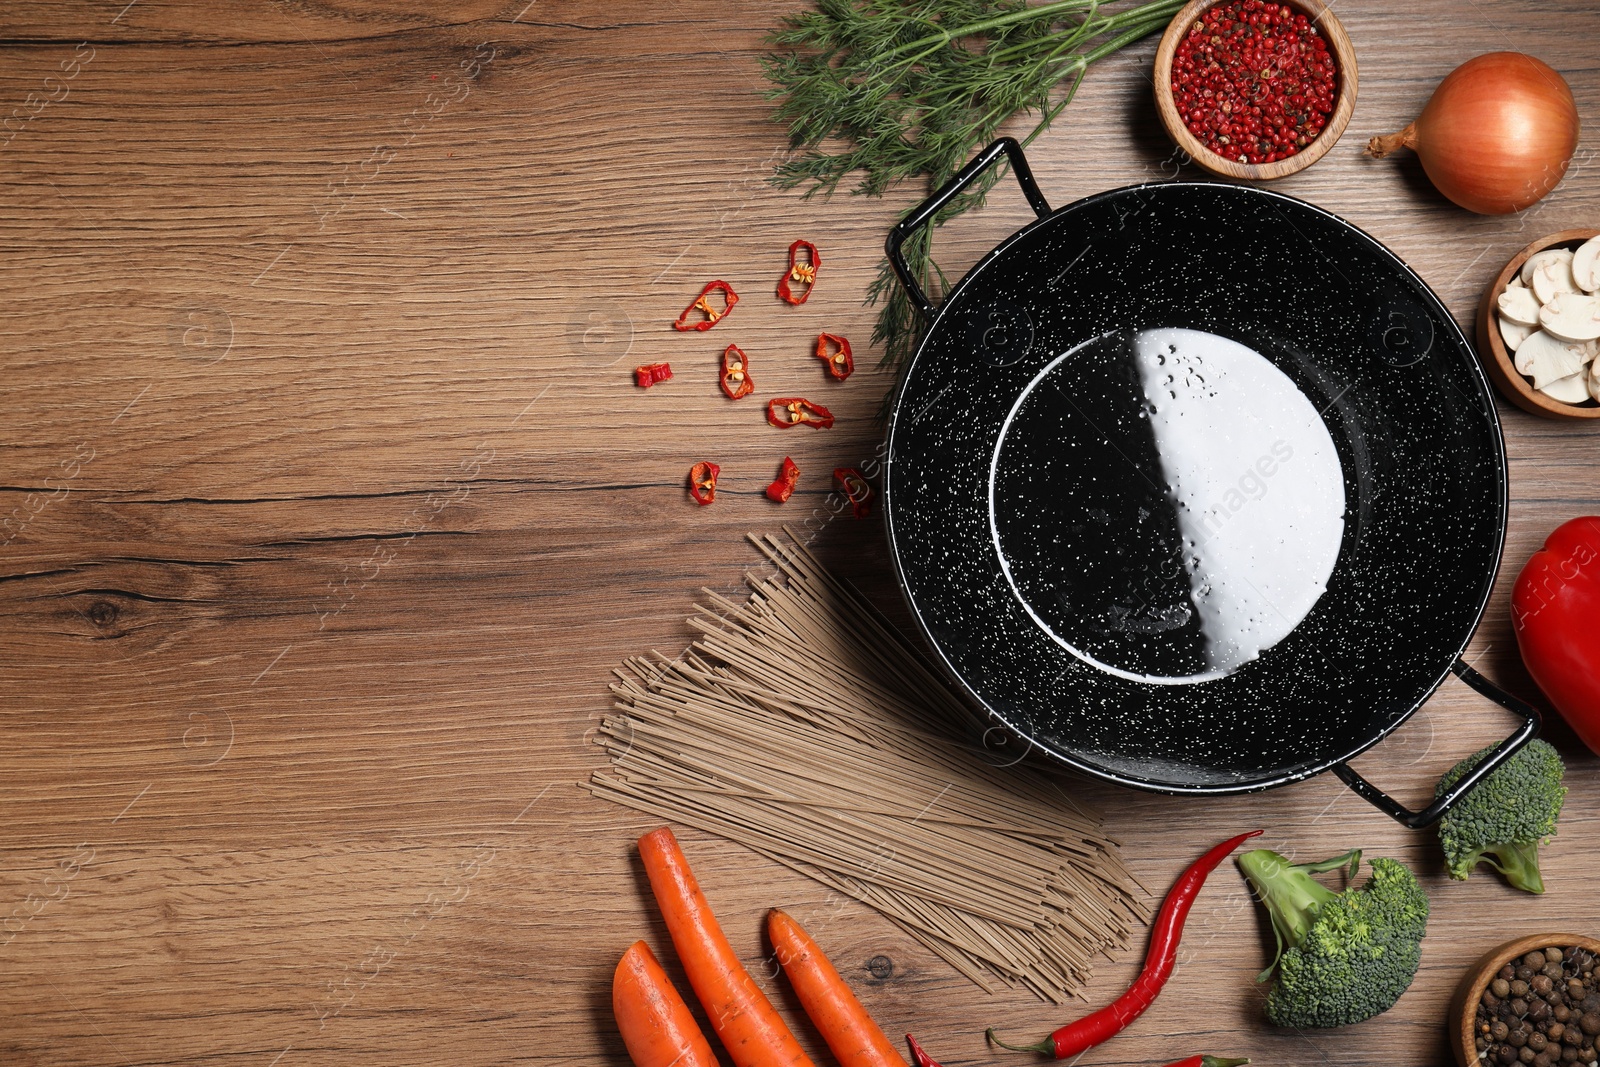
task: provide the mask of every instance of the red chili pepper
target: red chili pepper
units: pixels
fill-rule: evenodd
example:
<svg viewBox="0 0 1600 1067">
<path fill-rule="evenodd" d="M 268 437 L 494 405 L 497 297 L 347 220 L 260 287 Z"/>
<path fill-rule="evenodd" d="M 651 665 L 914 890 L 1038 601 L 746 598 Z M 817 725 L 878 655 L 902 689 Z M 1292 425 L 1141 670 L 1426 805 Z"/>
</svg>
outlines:
<svg viewBox="0 0 1600 1067">
<path fill-rule="evenodd" d="M 797 240 L 789 247 L 789 263 L 787 272 L 779 281 L 777 291 L 780 298 L 793 305 L 797 306 L 805 302 L 815 284 L 817 270 L 820 266 L 820 255 L 815 245 L 808 241 Z M 798 253 L 803 249 L 809 253 L 809 262 L 798 259 Z M 805 287 L 797 296 L 794 292 L 793 285 L 796 281 Z"/>
<path fill-rule="evenodd" d="M 721 388 L 730 399 L 738 399 L 754 391 L 754 386 L 749 374 L 747 357 L 736 345 L 730 344 L 725 350 L 721 359 L 722 372 L 720 380 Z"/>
<path fill-rule="evenodd" d="M 648 388 L 657 383 L 668 380 L 673 376 L 669 363 L 663 362 L 653 364 L 641 365 L 635 369 L 636 384 L 642 388 Z"/>
<path fill-rule="evenodd" d="M 907 1033 L 906 1038 L 911 1052 L 915 1067 L 941 1067 L 938 1063 L 922 1048 L 913 1035 Z"/>
<path fill-rule="evenodd" d="M 714 502 L 717 479 L 720 473 L 720 467 L 714 463 L 703 461 L 692 466 L 689 476 L 689 490 L 696 503 L 702 506 L 710 505 Z"/>
<path fill-rule="evenodd" d="M 1242 842 L 1263 833 L 1258 829 L 1235 837 L 1212 848 L 1183 872 L 1165 898 L 1152 929 L 1150 943 L 1141 973 L 1123 995 L 1109 1005 L 1052 1033 L 1048 1038 L 1035 1045 L 1017 1046 L 1000 1041 L 991 1027 L 987 1032 L 989 1038 L 1002 1047 L 1018 1051 L 1035 1051 L 1060 1059 L 1072 1057 L 1112 1037 L 1134 1021 L 1148 1008 L 1171 975 L 1176 959 L 1178 943 L 1188 913 L 1207 876 Z"/>
<path fill-rule="evenodd" d="M 1251 1062 L 1248 1058 L 1222 1058 L 1207 1054 L 1192 1056 L 1168 1065 L 1166 1067 L 1243 1067 Z M 925 1051 L 910 1033 L 906 1037 L 916 1067 L 941 1067 L 938 1063 Z"/>
<path fill-rule="evenodd" d="M 819 333 L 816 345 L 816 356 L 825 362 L 828 373 L 834 378 L 842 381 L 848 378 L 853 371 L 854 367 L 850 343 L 844 337 L 827 333 Z"/>
<path fill-rule="evenodd" d="M 770 399 L 767 406 L 767 418 L 772 425 L 782 428 L 788 428 L 803 424 L 818 428 L 828 428 L 834 424 L 834 418 L 827 408 L 798 397 L 785 397 Z"/>
<path fill-rule="evenodd" d="M 724 317 L 738 301 L 738 296 L 726 281 L 716 280 L 707 284 L 695 301 L 689 305 L 674 324 L 674 328 L 680 331 L 703 331 L 709 329 Z M 725 302 L 720 311 L 711 305 L 710 298 L 713 293 L 722 293 Z M 706 317 L 702 320 L 691 320 L 694 311 L 701 311 Z"/>
<path fill-rule="evenodd" d="M 850 504 L 855 518 L 866 518 L 870 512 L 874 491 L 858 467 L 835 468 L 834 477 Z"/>
<path fill-rule="evenodd" d="M 777 503 L 784 503 L 789 499 L 795 490 L 800 472 L 798 467 L 787 455 L 782 462 L 777 479 L 768 486 L 766 490 L 767 497 Z"/>
</svg>

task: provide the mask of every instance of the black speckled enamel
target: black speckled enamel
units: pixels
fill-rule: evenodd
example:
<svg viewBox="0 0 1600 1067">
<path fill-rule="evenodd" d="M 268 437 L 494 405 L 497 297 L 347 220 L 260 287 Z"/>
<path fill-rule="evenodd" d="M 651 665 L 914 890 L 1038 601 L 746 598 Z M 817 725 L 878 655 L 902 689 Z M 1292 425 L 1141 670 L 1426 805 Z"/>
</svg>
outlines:
<svg viewBox="0 0 1600 1067">
<path fill-rule="evenodd" d="M 1057 760 L 1123 784 L 1172 792 L 1239 793 L 1302 779 L 1357 755 L 1403 722 L 1439 685 L 1480 619 L 1497 570 L 1506 522 L 1506 469 L 1500 430 L 1488 387 L 1469 346 L 1440 302 L 1401 261 L 1358 228 L 1303 202 L 1255 188 L 1216 184 L 1170 183 L 1117 190 L 1077 202 L 1025 228 L 983 259 L 953 291 L 903 378 L 890 423 L 885 506 L 899 581 L 928 639 L 981 708 Z M 988 524 L 991 465 L 1005 417 L 1034 376 L 1061 353 L 1112 332 L 1159 327 L 1188 327 L 1232 338 L 1267 357 L 1311 399 L 1333 438 L 1343 470 L 1346 502 L 1342 548 L 1326 592 L 1290 635 L 1225 678 L 1163 686 L 1114 676 L 1072 655 L 1032 621 L 1001 571 Z M 1059 498 L 1062 464 L 1085 480 L 1105 476 L 1094 448 L 1049 456 Z M 1016 451 L 1009 436 L 994 478 L 1003 483 Z M 1013 478 L 1011 498 L 1045 481 Z"/>
</svg>

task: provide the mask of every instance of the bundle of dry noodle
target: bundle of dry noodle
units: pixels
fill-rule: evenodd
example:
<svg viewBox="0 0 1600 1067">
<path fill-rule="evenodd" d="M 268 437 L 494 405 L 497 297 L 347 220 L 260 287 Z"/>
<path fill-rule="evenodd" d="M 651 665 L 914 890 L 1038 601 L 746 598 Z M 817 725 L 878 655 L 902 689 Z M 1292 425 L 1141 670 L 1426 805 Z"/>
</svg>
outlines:
<svg viewBox="0 0 1600 1067">
<path fill-rule="evenodd" d="M 994 990 L 996 978 L 1060 1003 L 1087 979 L 1095 954 L 1125 946 L 1131 931 L 1144 928 L 1147 899 L 1094 817 L 1077 808 L 1049 775 L 1021 766 L 997 767 L 983 752 L 956 739 L 965 711 L 919 657 L 859 594 L 832 576 L 797 541 L 753 538 L 782 574 L 776 580 L 747 576 L 752 593 L 742 607 L 712 593 L 689 622 L 702 635 L 678 660 L 635 658 L 618 671 L 615 711 L 598 732 L 612 765 L 594 774 L 589 786 L 596 795 L 740 842 L 882 913 L 983 988 Z"/>
</svg>

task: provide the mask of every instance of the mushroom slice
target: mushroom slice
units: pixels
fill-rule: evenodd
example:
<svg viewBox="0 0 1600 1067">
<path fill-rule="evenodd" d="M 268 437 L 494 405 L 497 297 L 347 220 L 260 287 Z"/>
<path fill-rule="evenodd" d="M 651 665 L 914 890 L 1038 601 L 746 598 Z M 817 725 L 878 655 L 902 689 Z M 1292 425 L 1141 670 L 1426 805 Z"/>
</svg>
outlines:
<svg viewBox="0 0 1600 1067">
<path fill-rule="evenodd" d="M 1570 404 L 1582 404 L 1590 398 L 1587 382 L 1590 377 L 1587 373 L 1580 373 L 1551 382 L 1540 391 L 1553 399 Z"/>
<path fill-rule="evenodd" d="M 1558 248 L 1551 248 L 1534 254 L 1525 261 L 1520 270 L 1519 276 L 1524 285 L 1531 285 L 1534 272 L 1543 264 L 1549 261 L 1564 259 L 1570 262 L 1574 254 L 1569 250 Z"/>
<path fill-rule="evenodd" d="M 1516 352 L 1524 340 L 1535 331 L 1535 327 L 1516 323 L 1503 316 L 1498 316 L 1497 320 L 1500 334 L 1508 350 Z"/>
<path fill-rule="evenodd" d="M 1587 383 L 1591 397 L 1600 403 L 1600 359 L 1590 362 Z"/>
<path fill-rule="evenodd" d="M 1558 339 L 1570 342 L 1584 342 L 1600 338 L 1600 297 L 1577 293 L 1558 293 L 1539 310 L 1538 317 L 1540 327 Z"/>
<path fill-rule="evenodd" d="M 1572 257 L 1569 253 L 1565 258 L 1547 259 L 1535 270 L 1528 284 L 1541 305 L 1547 303 L 1557 294 L 1563 292 L 1577 293 L 1578 289 L 1571 270 Z"/>
<path fill-rule="evenodd" d="M 1587 241 L 1576 250 L 1572 264 L 1572 270 L 1575 283 L 1585 292 L 1593 293 L 1600 289 L 1600 236 Z"/>
<path fill-rule="evenodd" d="M 1550 383 L 1579 373 L 1584 367 L 1585 346 L 1560 341 L 1541 329 L 1530 335 L 1521 345 L 1516 354 L 1516 362 L 1521 372 L 1532 377 L 1535 389 L 1543 390 Z"/>
<path fill-rule="evenodd" d="M 1526 288 L 1508 288 L 1498 297 L 1497 306 L 1502 317 L 1520 325 L 1537 328 L 1541 326 L 1540 308 L 1541 304 L 1532 291 Z"/>
</svg>

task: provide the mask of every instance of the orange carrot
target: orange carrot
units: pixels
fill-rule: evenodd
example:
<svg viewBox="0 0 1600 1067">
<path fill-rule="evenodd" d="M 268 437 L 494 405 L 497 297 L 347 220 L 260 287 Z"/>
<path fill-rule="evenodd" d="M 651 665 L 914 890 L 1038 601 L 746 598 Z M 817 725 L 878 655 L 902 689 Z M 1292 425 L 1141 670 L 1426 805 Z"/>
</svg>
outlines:
<svg viewBox="0 0 1600 1067">
<path fill-rule="evenodd" d="M 718 1067 L 716 1057 L 686 1004 L 643 940 L 634 943 L 623 955 L 614 973 L 612 1001 L 614 1016 L 635 1067 Z"/>
<path fill-rule="evenodd" d="M 799 923 L 782 911 L 775 909 L 768 916 L 768 932 L 778 959 L 794 988 L 805 1011 L 822 1035 L 842 1067 L 905 1067 L 904 1061 L 816 943 Z"/>
<path fill-rule="evenodd" d="M 672 832 L 665 826 L 639 839 L 639 850 L 655 896 L 687 976 L 714 1029 L 737 1067 L 814 1067 L 767 998 L 740 963 L 721 930 Z"/>
</svg>

